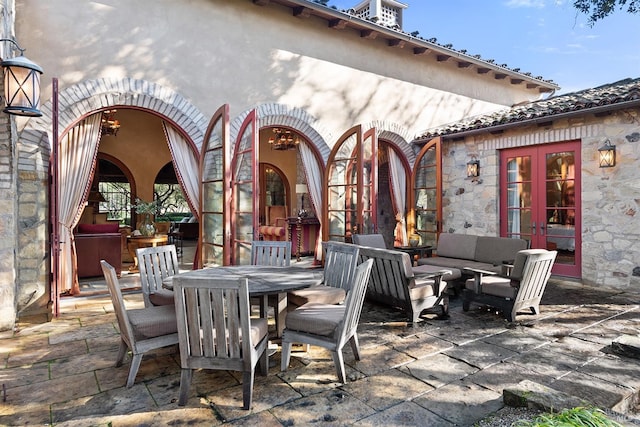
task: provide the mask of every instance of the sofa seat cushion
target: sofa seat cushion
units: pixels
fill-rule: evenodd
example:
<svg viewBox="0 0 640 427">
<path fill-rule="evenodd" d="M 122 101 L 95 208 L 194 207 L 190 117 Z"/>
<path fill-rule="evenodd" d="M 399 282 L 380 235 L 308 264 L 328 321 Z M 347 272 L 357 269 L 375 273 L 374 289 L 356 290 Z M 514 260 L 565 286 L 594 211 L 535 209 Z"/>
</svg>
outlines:
<svg viewBox="0 0 640 427">
<path fill-rule="evenodd" d="M 149 299 L 151 303 L 155 306 L 174 305 L 175 303 L 174 296 L 174 292 L 166 289 L 157 289 L 157 290 L 149 294 Z"/>
<path fill-rule="evenodd" d="M 313 303 L 308 303 L 297 308 L 287 314 L 285 322 L 287 329 L 323 336 L 331 337 L 344 317 L 345 311 L 345 305 L 340 305 Z M 320 312 L 322 316 L 317 315 Z"/>
<path fill-rule="evenodd" d="M 145 339 L 177 333 L 177 323 L 175 309 L 174 305 L 166 305 L 164 306 L 150 307 L 142 309 L 127 310 L 127 314 L 137 339 Z"/>
<path fill-rule="evenodd" d="M 446 257 L 451 258 L 473 260 L 476 254 L 476 247 L 478 236 L 449 233 L 442 233 L 439 237 L 436 253 L 437 253 L 438 257 Z"/>
<path fill-rule="evenodd" d="M 410 297 L 412 301 L 424 299 L 438 295 L 442 295 L 445 290 L 447 286 L 446 281 L 441 280 L 439 285 L 439 289 L 437 295 L 434 291 L 434 279 L 418 279 L 410 286 L 409 291 Z"/>
<path fill-rule="evenodd" d="M 323 285 L 318 285 L 307 288 L 288 292 L 288 300 L 290 304 L 299 307 L 309 303 L 338 304 L 343 303 L 346 297 L 346 293 L 344 289 Z"/>
<path fill-rule="evenodd" d="M 482 276 L 482 293 L 505 298 L 515 299 L 519 288 L 512 286 L 511 279 L 498 276 Z M 475 279 L 468 279 L 465 283 L 465 288 L 474 291 L 475 289 Z"/>
</svg>

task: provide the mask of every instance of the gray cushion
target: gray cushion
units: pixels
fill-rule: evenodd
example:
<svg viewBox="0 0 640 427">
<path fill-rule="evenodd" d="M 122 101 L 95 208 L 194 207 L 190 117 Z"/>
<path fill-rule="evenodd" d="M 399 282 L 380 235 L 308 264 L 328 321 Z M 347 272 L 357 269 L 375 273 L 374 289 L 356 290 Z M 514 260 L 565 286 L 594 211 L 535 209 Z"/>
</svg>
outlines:
<svg viewBox="0 0 640 427">
<path fill-rule="evenodd" d="M 477 240 L 474 260 L 480 262 L 490 263 L 494 265 L 501 265 L 504 261 L 513 262 L 518 251 L 527 249 L 528 244 L 526 240 L 522 239 L 506 238 L 486 236 L 479 236 Z"/>
<path fill-rule="evenodd" d="M 298 307 L 308 303 L 339 304 L 345 300 L 346 296 L 346 292 L 344 289 L 323 285 L 319 285 L 299 290 L 291 291 L 288 294 L 288 300 L 290 304 Z"/>
<path fill-rule="evenodd" d="M 451 233 L 443 233 L 439 235 L 436 253 L 438 257 L 446 257 L 464 259 L 473 260 L 476 253 L 476 245 L 478 236 L 472 235 L 467 235 Z"/>
<path fill-rule="evenodd" d="M 163 306 L 157 306 L 140 309 L 127 310 L 127 314 L 134 332 L 136 339 L 146 339 L 171 334 L 177 332 L 177 323 L 174 305 L 165 305 Z"/>
<path fill-rule="evenodd" d="M 343 305 L 321 304 L 317 303 L 309 303 L 295 309 L 287 314 L 285 323 L 287 329 L 323 336 L 331 337 L 337 327 L 343 319 L 346 307 Z"/>
<path fill-rule="evenodd" d="M 260 340 L 268 334 L 268 324 L 267 319 L 261 318 L 251 318 L 250 321 L 251 334 L 252 338 L 252 343 L 255 347 L 260 341 Z"/>
<path fill-rule="evenodd" d="M 382 249 L 386 249 L 385 241 L 381 234 L 354 234 L 352 237 L 354 244 L 362 246 L 378 248 Z"/>
<path fill-rule="evenodd" d="M 170 305 L 175 305 L 174 295 L 173 291 L 165 289 L 157 289 L 157 290 L 149 294 L 149 299 L 151 303 L 155 306 Z"/>
<path fill-rule="evenodd" d="M 431 297 L 435 295 L 433 287 L 434 281 L 433 279 L 418 279 L 411 285 L 409 291 L 411 300 L 413 301 Z M 446 281 L 441 281 L 440 283 L 438 295 L 442 294 L 446 288 L 447 284 Z"/>
<path fill-rule="evenodd" d="M 512 286 L 511 279 L 498 276 L 483 276 L 481 281 L 482 293 L 501 297 L 515 299 L 519 288 Z M 475 279 L 468 279 L 465 283 L 465 288 L 473 291 L 475 288 Z"/>
</svg>

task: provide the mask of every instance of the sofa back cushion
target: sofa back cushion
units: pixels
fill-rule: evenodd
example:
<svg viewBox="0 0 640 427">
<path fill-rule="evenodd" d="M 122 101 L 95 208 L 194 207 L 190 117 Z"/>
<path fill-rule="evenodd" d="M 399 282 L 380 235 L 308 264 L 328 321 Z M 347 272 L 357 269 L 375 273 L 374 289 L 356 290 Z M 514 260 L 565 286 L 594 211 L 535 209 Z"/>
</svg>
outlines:
<svg viewBox="0 0 640 427">
<path fill-rule="evenodd" d="M 506 261 L 511 262 L 515 261 L 516 255 L 519 251 L 527 249 L 528 244 L 526 240 L 522 239 L 506 238 L 486 236 L 479 236 L 477 242 L 475 254 L 475 260 L 479 262 L 490 263 L 494 265 L 499 265 Z"/>
<path fill-rule="evenodd" d="M 77 229 L 78 233 L 85 234 L 91 234 L 114 233 L 119 233 L 119 223 L 108 223 L 106 224 L 78 224 Z"/>
<path fill-rule="evenodd" d="M 441 233 L 438 240 L 437 249 L 437 255 L 440 257 L 446 257 L 462 259 L 473 260 L 476 253 L 476 245 L 478 236 L 472 235 L 467 235 L 451 233 Z"/>
<path fill-rule="evenodd" d="M 381 234 L 353 234 L 352 237 L 353 243 L 362 246 L 378 248 L 382 249 L 386 249 L 384 238 Z"/>
</svg>

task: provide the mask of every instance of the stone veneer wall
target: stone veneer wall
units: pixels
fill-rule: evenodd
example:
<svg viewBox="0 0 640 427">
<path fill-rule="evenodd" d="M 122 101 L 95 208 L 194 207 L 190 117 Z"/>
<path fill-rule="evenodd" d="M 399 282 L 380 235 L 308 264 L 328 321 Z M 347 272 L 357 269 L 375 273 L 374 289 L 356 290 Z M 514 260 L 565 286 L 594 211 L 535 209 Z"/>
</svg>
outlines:
<svg viewBox="0 0 640 427">
<path fill-rule="evenodd" d="M 604 117 L 585 116 L 559 120 L 545 127 L 531 126 L 510 130 L 498 136 L 484 133 L 453 142 L 445 141 L 443 147 L 443 231 L 482 235 L 499 235 L 499 150 L 532 145 L 581 140 L 582 218 L 582 280 L 585 285 L 602 286 L 623 290 L 640 288 L 640 176 L 640 110 L 623 110 Z M 607 138 L 617 147 L 617 166 L 609 169 L 598 168 L 597 150 Z M 481 175 L 476 181 L 466 178 L 466 163 L 475 154 L 481 163 Z"/>
</svg>

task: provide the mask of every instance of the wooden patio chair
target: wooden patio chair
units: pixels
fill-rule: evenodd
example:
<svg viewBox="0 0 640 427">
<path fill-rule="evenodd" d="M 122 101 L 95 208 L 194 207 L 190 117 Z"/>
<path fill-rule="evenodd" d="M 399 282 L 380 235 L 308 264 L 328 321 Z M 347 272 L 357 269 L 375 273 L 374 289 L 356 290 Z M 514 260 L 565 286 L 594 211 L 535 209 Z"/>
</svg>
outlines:
<svg viewBox="0 0 640 427">
<path fill-rule="evenodd" d="M 259 265 L 281 267 L 290 266 L 291 258 L 291 241 L 272 241 L 258 240 L 252 241 L 251 252 L 251 265 Z M 279 320 L 278 314 L 285 311 L 287 303 L 286 293 L 282 294 L 268 296 L 268 305 L 274 309 L 275 326 L 277 332 L 277 336 L 281 336 L 283 331 L 284 327 Z M 264 298 L 260 298 L 259 304 L 262 314 L 265 302 Z M 255 304 L 257 298 L 252 298 L 252 304 Z"/>
<path fill-rule="evenodd" d="M 517 313 L 527 308 L 534 314 L 539 314 L 539 304 L 547 284 L 557 252 L 543 249 L 520 250 L 517 254 L 513 266 L 509 266 L 510 271 L 505 271 L 502 275 L 494 272 L 472 269 L 464 269 L 474 274 L 474 278 L 467 280 L 462 294 L 464 311 L 468 311 L 471 303 L 486 305 L 500 309 L 509 322 L 514 321 Z"/>
<path fill-rule="evenodd" d="M 282 340 L 281 370 L 285 371 L 288 367 L 290 360 L 292 343 L 300 343 L 320 346 L 331 350 L 337 373 L 340 382 L 346 383 L 346 377 L 342 350 L 346 342 L 350 343 L 355 359 L 360 360 L 359 345 L 357 335 L 357 328 L 373 263 L 372 258 L 357 266 L 345 303 L 341 305 L 314 303 L 309 303 L 288 313 L 286 319 L 286 325 Z"/>
<path fill-rule="evenodd" d="M 175 311 L 173 306 L 148 307 L 141 309 L 126 310 L 115 268 L 102 259 L 101 266 L 111 297 L 121 337 L 120 346 L 115 367 L 122 365 L 127 349 L 132 351 L 132 359 L 126 387 L 131 387 L 134 383 L 136 375 L 142 360 L 143 354 L 151 350 L 178 344 L 177 324 Z"/>
<path fill-rule="evenodd" d="M 174 305 L 174 300 L 173 292 L 166 289 L 162 288 L 162 280 L 179 273 L 179 266 L 176 249 L 176 245 L 160 245 L 162 246 L 138 248 L 136 252 L 138 263 L 142 291 L 145 307 L 164 305 Z"/>
<path fill-rule="evenodd" d="M 175 309 L 177 318 L 181 365 L 181 373 L 179 403 L 182 406 L 186 404 L 194 369 L 233 370 L 243 372 L 243 409 L 251 409 L 255 367 L 259 362 L 261 374 L 266 376 L 268 368 L 268 355 L 266 351 L 268 342 L 266 318 L 250 318 L 248 278 L 218 278 L 206 280 L 178 276 L 173 281 L 176 302 Z"/>
<path fill-rule="evenodd" d="M 321 284 L 300 290 L 292 291 L 288 293 L 288 308 L 291 310 L 311 302 L 330 304 L 341 304 L 345 299 L 353 278 L 358 261 L 359 249 L 357 245 L 331 241 L 323 242 L 323 247 L 326 251 L 325 257 L 324 276 Z"/>
</svg>

